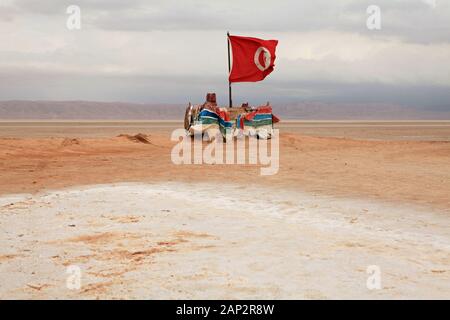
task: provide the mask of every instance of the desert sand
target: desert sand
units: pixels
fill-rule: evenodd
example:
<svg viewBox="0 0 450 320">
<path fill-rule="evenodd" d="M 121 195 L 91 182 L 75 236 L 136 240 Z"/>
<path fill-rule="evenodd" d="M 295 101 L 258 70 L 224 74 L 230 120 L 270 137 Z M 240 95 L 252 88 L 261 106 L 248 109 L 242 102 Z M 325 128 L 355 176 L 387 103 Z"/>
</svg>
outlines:
<svg viewBox="0 0 450 320">
<path fill-rule="evenodd" d="M 0 124 L 0 222 L 2 247 L 0 253 L 0 294 L 1 298 L 252 298 L 450 298 L 450 122 L 331 122 L 281 123 L 280 171 L 274 176 L 259 176 L 259 165 L 173 165 L 169 157 L 174 143 L 169 138 L 177 123 L 119 122 L 109 123 L 80 122 L 6 122 Z M 366 286 L 368 266 L 380 267 L 382 288 L 370 291 Z M 78 291 L 67 288 L 67 270 L 71 265 L 82 269 L 81 287 Z M 142 142 L 132 137 L 139 132 L 144 133 L 147 140 Z"/>
</svg>

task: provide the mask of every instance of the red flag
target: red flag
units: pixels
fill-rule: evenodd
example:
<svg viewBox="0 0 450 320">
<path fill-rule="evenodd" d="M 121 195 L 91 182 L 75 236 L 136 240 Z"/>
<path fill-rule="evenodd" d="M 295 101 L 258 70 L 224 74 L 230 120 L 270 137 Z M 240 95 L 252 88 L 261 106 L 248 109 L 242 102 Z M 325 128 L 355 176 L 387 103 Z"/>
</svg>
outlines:
<svg viewBox="0 0 450 320">
<path fill-rule="evenodd" d="M 275 52 L 278 41 L 276 40 L 264 40 L 256 38 L 237 36 L 229 36 L 232 50 L 233 58 L 232 68 L 229 77 L 229 82 L 254 82 L 263 80 L 263 79 L 274 70 Z"/>
</svg>

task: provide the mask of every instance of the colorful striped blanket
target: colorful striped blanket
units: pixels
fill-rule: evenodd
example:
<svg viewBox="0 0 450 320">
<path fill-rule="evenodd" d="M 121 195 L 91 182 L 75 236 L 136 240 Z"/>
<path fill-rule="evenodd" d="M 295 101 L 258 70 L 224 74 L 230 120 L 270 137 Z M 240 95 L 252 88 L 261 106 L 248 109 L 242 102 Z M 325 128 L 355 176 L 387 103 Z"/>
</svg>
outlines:
<svg viewBox="0 0 450 320">
<path fill-rule="evenodd" d="M 192 134 L 195 131 L 204 133 L 206 132 L 211 138 L 219 129 L 223 136 L 230 134 L 235 135 L 242 133 L 245 135 L 257 135 L 262 138 L 270 138 L 274 123 L 279 122 L 278 118 L 272 114 L 272 106 L 262 106 L 252 109 L 239 108 L 231 109 L 221 108 L 214 106 L 202 106 L 198 112 L 194 112 L 193 122 L 189 130 Z"/>
</svg>

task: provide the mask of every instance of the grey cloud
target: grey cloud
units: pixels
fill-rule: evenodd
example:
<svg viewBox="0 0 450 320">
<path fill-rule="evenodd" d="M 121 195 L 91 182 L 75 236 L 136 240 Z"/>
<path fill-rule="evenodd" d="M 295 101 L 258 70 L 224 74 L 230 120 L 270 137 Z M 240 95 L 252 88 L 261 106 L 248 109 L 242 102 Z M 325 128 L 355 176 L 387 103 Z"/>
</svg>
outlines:
<svg viewBox="0 0 450 320">
<path fill-rule="evenodd" d="M 129 0 L 125 1 L 121 0 L 76 0 L 72 1 L 52 0 L 42 0 L 38 1 L 34 0 L 14 0 L 11 7 L 18 9 L 19 13 L 51 15 L 56 14 L 60 14 L 65 11 L 66 8 L 71 5 L 77 5 L 84 9 L 91 10 L 103 10 L 111 12 L 126 9 L 132 7 L 138 7 L 146 3 L 145 1 L 139 0 Z"/>
<path fill-rule="evenodd" d="M 331 30 L 352 32 L 377 36 L 396 36 L 407 41 L 425 43 L 450 41 L 450 3 L 441 2 L 434 10 L 420 0 L 412 1 L 393 1 L 381 0 L 376 2 L 382 9 L 382 31 L 369 31 L 366 27 L 367 14 L 365 9 L 374 1 L 325 1 L 321 0 L 312 2 L 306 1 L 282 1 L 273 6 L 273 2 L 258 1 L 248 3 L 244 6 L 233 5 L 233 2 L 217 3 L 178 3 L 168 2 L 160 6 L 148 6 L 146 11 L 140 7 L 127 9 L 118 15 L 113 11 L 107 11 L 103 14 L 91 20 L 92 25 L 105 29 L 139 31 L 166 30 L 203 30 L 207 29 L 268 32 L 303 31 Z"/>
<path fill-rule="evenodd" d="M 344 31 L 379 36 L 396 36 L 408 41 L 425 43 L 450 41 L 450 3 L 446 1 L 437 1 L 437 7 L 433 8 L 422 0 L 352 0 L 330 1 L 326 0 L 306 1 L 289 0 L 276 2 L 263 0 L 255 1 L 192 1 L 96 0 L 79 0 L 75 3 L 81 7 L 85 22 L 92 27 L 108 30 L 135 31 L 176 30 L 222 30 L 272 32 L 326 30 Z M 15 0 L 13 6 L 20 12 L 31 14 L 61 14 L 71 2 L 56 0 Z M 367 14 L 365 9 L 372 4 L 380 5 L 382 12 L 382 31 L 369 31 L 366 27 Z"/>
</svg>

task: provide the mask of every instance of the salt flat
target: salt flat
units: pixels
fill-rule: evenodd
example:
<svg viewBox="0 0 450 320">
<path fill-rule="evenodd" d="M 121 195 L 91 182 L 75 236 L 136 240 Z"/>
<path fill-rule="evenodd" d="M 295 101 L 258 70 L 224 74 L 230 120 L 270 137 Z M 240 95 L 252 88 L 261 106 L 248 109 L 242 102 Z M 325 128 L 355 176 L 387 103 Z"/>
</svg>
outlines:
<svg viewBox="0 0 450 320">
<path fill-rule="evenodd" d="M 0 198 L 0 285 L 0 298 L 62 299 L 67 298 L 141 298 L 145 299 L 178 298 L 203 298 L 207 299 L 252 298 L 300 299 L 327 298 L 448 298 L 450 294 L 450 216 L 438 209 L 427 209 L 410 205 L 401 205 L 375 200 L 336 197 L 275 189 L 268 186 L 249 186 L 238 184 L 160 182 L 156 183 L 126 183 L 86 186 L 28 194 L 5 195 Z M 369 290 L 366 284 L 368 266 L 376 266 L 380 269 L 381 289 Z M 80 290 L 67 288 L 68 269 L 74 266 L 82 271 Z"/>
<path fill-rule="evenodd" d="M 312 120 L 283 120 L 275 126 L 280 129 L 282 133 L 286 132 L 314 136 L 377 140 L 442 141 L 450 141 L 450 120 L 434 120 L 384 121 L 368 120 L 364 121 Z M 106 120 L 102 121 L 96 120 L 0 120 L 0 137 L 17 138 L 44 138 L 67 137 L 88 138 L 109 137 L 123 133 L 135 133 L 139 132 L 152 133 L 169 133 L 174 129 L 183 127 L 182 121 L 176 120 Z"/>
</svg>

